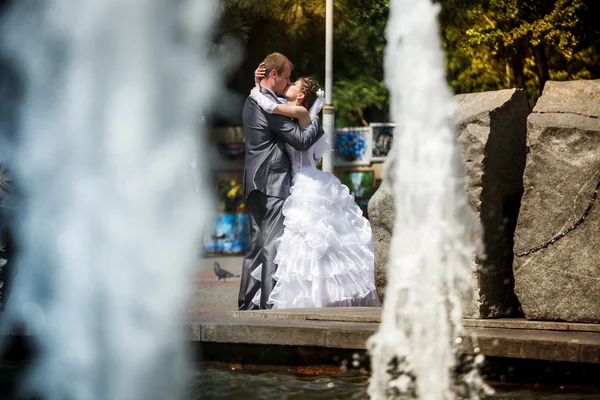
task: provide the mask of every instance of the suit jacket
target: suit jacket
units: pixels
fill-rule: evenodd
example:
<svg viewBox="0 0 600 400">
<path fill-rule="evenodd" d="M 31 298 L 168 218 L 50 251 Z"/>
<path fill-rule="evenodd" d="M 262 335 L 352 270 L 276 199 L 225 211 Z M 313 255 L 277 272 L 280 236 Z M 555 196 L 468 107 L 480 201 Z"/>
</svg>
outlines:
<svg viewBox="0 0 600 400">
<path fill-rule="evenodd" d="M 314 119 L 306 129 L 302 129 L 288 117 L 274 114 L 269 114 L 261 108 L 250 96 L 246 101 L 243 110 L 243 125 L 245 140 L 244 196 L 246 199 L 252 191 L 257 190 L 269 196 L 286 198 L 290 195 L 291 179 L 291 163 L 288 155 L 285 150 L 285 144 L 288 143 L 299 151 L 307 151 L 325 133 L 318 119 Z M 261 87 L 261 92 L 279 103 L 277 99 L 271 91 Z"/>
</svg>

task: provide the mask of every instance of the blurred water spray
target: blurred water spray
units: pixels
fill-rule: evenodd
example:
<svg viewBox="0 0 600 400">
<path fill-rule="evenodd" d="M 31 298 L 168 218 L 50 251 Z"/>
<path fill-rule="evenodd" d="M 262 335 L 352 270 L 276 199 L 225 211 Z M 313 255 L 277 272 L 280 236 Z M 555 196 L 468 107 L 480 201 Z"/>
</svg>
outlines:
<svg viewBox="0 0 600 400">
<path fill-rule="evenodd" d="M 16 175 L 26 199 L 19 231 L 21 248 L 17 277 L 6 320 L 14 323 L 24 321 L 38 343 L 41 356 L 34 366 L 26 387 L 46 399 L 177 399 L 183 376 L 183 322 L 187 292 L 186 277 L 198 248 L 198 237 L 209 210 L 207 198 L 194 193 L 188 166 L 195 154 L 190 138 L 197 134 L 199 111 L 208 106 L 214 92 L 215 72 L 204 58 L 214 7 L 213 1 L 101 0 L 21 0 L 15 3 L 2 29 L 2 50 L 15 59 L 26 82 L 26 97 L 21 112 Z"/>
<path fill-rule="evenodd" d="M 385 80 L 391 95 L 391 116 L 397 125 L 390 159 L 386 166 L 386 181 L 391 183 L 396 209 L 395 225 L 387 269 L 387 287 L 380 331 L 369 340 L 373 372 L 369 393 L 372 399 L 407 399 L 446 400 L 455 398 L 458 388 L 455 372 L 457 363 L 456 340 L 460 336 L 462 312 L 470 297 L 470 264 L 480 232 L 478 224 L 467 204 L 463 181 L 463 168 L 454 126 L 455 103 L 445 79 L 444 60 L 439 37 L 437 18 L 439 7 L 428 0 L 392 0 L 386 35 Z M 476 369 L 471 369 L 462 379 L 463 396 L 476 399 L 482 388 L 482 383 Z"/>
</svg>

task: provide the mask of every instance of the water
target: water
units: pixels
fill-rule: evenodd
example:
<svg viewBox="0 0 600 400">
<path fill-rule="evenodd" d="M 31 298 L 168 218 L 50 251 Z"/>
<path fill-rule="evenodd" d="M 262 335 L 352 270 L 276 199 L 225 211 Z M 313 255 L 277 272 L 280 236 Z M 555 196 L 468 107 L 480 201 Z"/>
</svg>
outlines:
<svg viewBox="0 0 600 400">
<path fill-rule="evenodd" d="M 309 376 L 278 372 L 251 372 L 197 365 L 190 365 L 185 372 L 188 382 L 181 399 L 188 400 L 316 400 L 367 400 L 368 374 L 349 371 L 345 374 Z M 487 400 L 592 400 L 600 398 L 598 388 L 566 387 L 555 386 L 535 387 L 531 385 L 509 385 L 504 384 L 496 386 L 496 393 L 483 398 Z M 10 394 L 20 377 L 24 365 L 4 363 L 0 365 L 0 400 L 13 399 Z"/>
<path fill-rule="evenodd" d="M 184 381 L 182 317 L 185 309 L 187 271 L 194 259 L 208 201 L 194 192 L 189 167 L 195 155 L 192 137 L 203 135 L 196 121 L 214 93 L 215 72 L 203 58 L 214 6 L 212 1 L 94 0 L 18 0 L 2 26 L 2 52 L 16 61 L 28 88 L 20 117 L 20 140 L 16 149 L 16 176 L 26 196 L 23 219 L 18 226 L 21 249 L 16 281 L 5 322 L 25 322 L 37 341 L 41 356 L 34 364 L 26 385 L 29 391 L 46 399 L 176 399 Z"/>
<path fill-rule="evenodd" d="M 216 400 L 284 399 L 289 400 L 366 400 L 370 398 L 367 393 L 369 374 L 352 371 L 337 375 L 323 375 L 311 376 L 277 372 L 251 372 L 239 371 L 203 366 L 197 366 L 189 369 L 189 382 L 187 394 L 183 397 L 187 400 L 205 399 Z M 535 389 L 532 385 L 497 385 L 496 393 L 483 397 L 483 400 L 584 400 L 599 399 L 597 390 L 579 388 L 575 390 L 562 389 L 558 386 L 546 386 Z"/>
<path fill-rule="evenodd" d="M 391 119 L 397 123 L 391 157 L 385 165 L 386 179 L 395 198 L 396 217 L 387 271 L 386 297 L 379 332 L 369 340 L 369 350 L 372 356 L 373 378 L 368 391 L 372 399 L 418 398 L 424 400 L 447 400 L 455 398 L 455 392 L 458 388 L 470 398 L 476 398 L 484 387 L 475 367 L 457 382 L 452 373 L 456 360 L 455 342 L 460 335 L 462 311 L 469 300 L 470 286 L 470 263 L 480 234 L 478 224 L 467 204 L 463 181 L 462 166 L 455 130 L 455 106 L 452 94 L 445 80 L 444 59 L 439 37 L 437 18 L 439 4 L 434 5 L 430 0 L 392 0 L 386 33 L 387 45 L 385 55 L 385 82 L 391 94 Z M 481 363 L 484 357 L 476 357 L 475 364 Z"/>
<path fill-rule="evenodd" d="M 206 399 L 215 400 L 247 400 L 258 399 L 265 400 L 269 399 L 278 400 L 366 400 L 370 398 L 367 393 L 369 374 L 349 371 L 339 375 L 329 375 L 307 376 L 289 373 L 233 371 L 221 368 L 198 366 L 189 370 L 189 382 L 186 400 Z M 499 385 L 495 394 L 483 397 L 484 400 L 586 400 L 599 399 L 598 390 L 570 390 L 562 389 L 558 386 L 551 386 L 535 389 L 530 385 Z"/>
</svg>

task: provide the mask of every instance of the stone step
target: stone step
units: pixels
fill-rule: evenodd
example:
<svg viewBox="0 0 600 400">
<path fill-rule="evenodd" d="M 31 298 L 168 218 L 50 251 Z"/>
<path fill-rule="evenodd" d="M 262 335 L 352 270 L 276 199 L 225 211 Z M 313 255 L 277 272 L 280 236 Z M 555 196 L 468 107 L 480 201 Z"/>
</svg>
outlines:
<svg viewBox="0 0 600 400">
<path fill-rule="evenodd" d="M 353 322 L 368 323 L 381 323 L 381 307 L 336 307 L 334 308 L 317 308 L 247 311 L 240 311 L 228 312 L 227 316 L 232 318 L 253 319 L 271 319 L 325 321 Z M 565 331 L 592 332 L 600 332 L 600 324 L 527 320 L 523 318 L 500 318 L 496 319 L 463 319 L 463 327 L 476 328 L 492 328 L 538 330 Z"/>
<path fill-rule="evenodd" d="M 381 308 L 338 308 L 334 309 L 310 309 L 231 312 L 227 317 L 201 318 L 192 319 L 187 322 L 188 340 L 206 346 L 231 344 L 243 349 L 244 345 L 275 349 L 289 347 L 317 349 L 331 349 L 365 351 L 367 340 L 378 330 Z M 600 364 L 600 330 L 598 325 L 535 321 L 520 319 L 477 320 L 464 319 L 465 329 L 461 338 L 460 349 L 465 354 L 482 354 L 486 356 L 553 361 Z"/>
</svg>

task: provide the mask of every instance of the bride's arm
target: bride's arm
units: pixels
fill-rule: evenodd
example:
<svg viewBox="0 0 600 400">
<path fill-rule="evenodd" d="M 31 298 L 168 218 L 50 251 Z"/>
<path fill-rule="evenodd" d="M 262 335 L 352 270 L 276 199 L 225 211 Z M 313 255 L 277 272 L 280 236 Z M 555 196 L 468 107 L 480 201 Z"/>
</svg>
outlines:
<svg viewBox="0 0 600 400">
<path fill-rule="evenodd" d="M 255 71 L 255 86 L 253 87 L 259 88 L 260 86 L 260 81 L 264 78 L 266 69 L 265 68 L 265 63 L 263 62 L 259 64 L 259 65 Z"/>
<path fill-rule="evenodd" d="M 253 88 L 249 96 L 254 99 L 262 109 L 271 114 L 278 114 L 297 119 L 301 127 L 305 128 L 310 125 L 311 119 L 308 111 L 305 107 L 286 104 L 280 104 L 275 102 L 263 94 L 257 88 Z"/>
<path fill-rule="evenodd" d="M 311 121 L 309 113 L 307 109 L 301 106 L 290 105 L 286 104 L 277 104 L 273 111 L 274 114 L 278 114 L 297 119 L 301 127 L 305 128 L 309 125 Z"/>
</svg>

